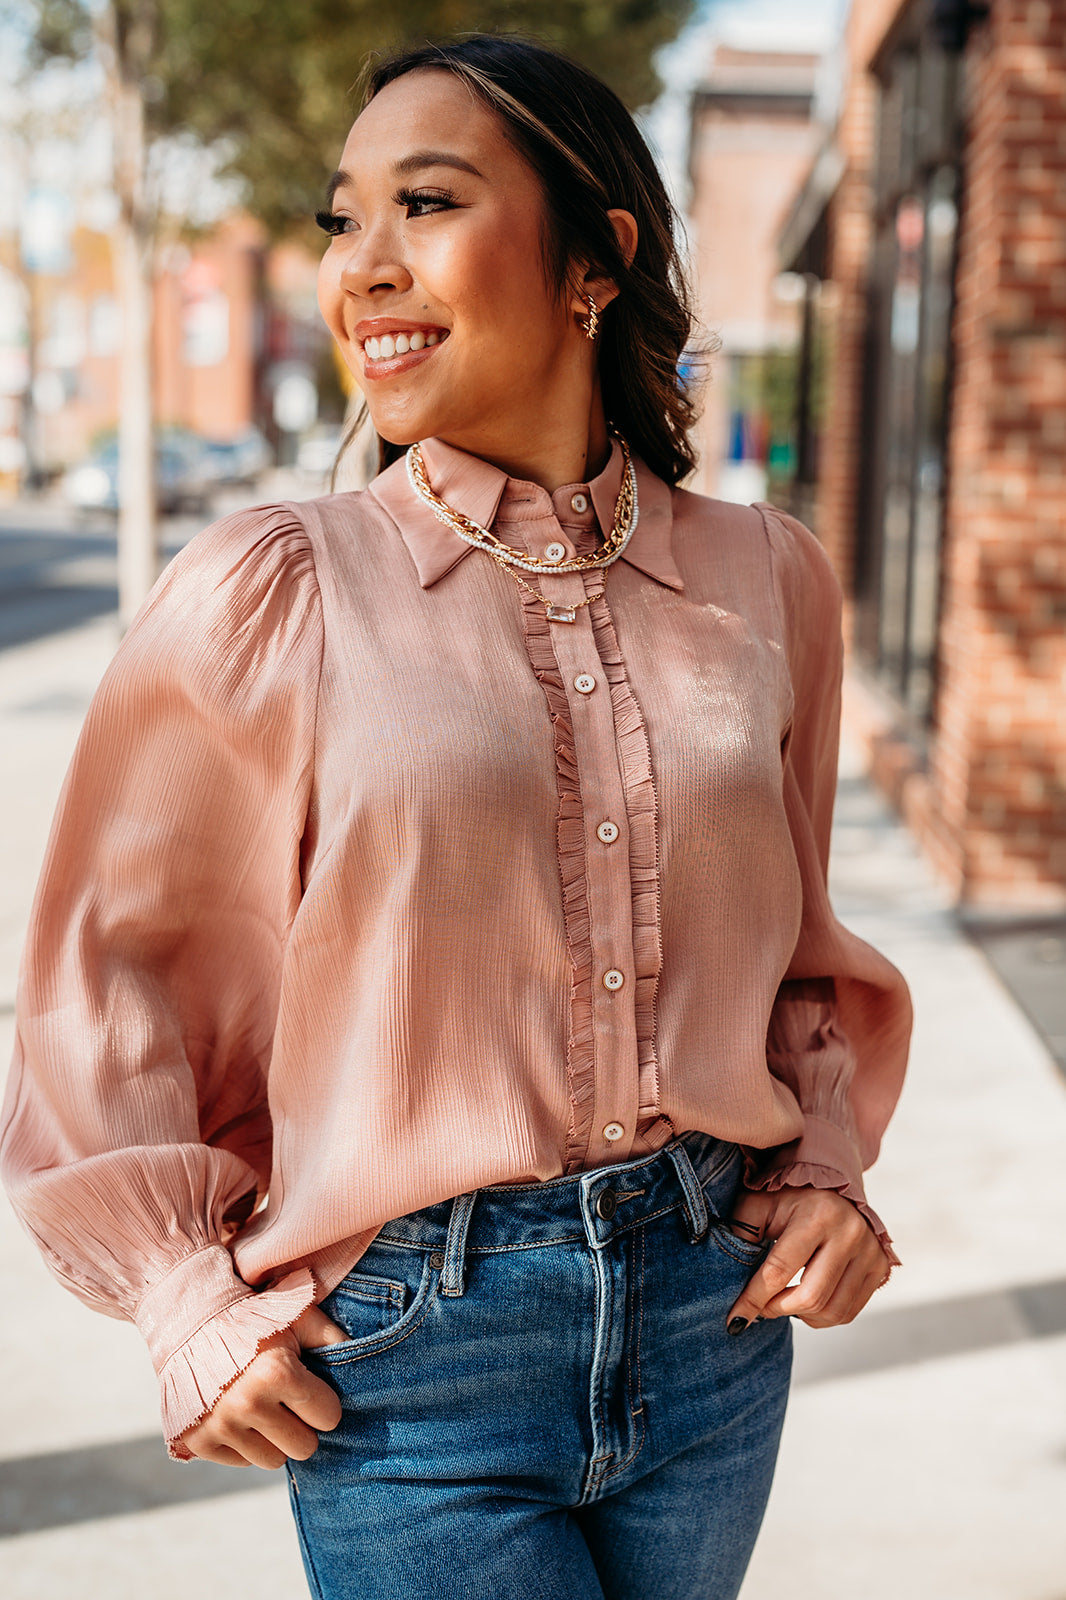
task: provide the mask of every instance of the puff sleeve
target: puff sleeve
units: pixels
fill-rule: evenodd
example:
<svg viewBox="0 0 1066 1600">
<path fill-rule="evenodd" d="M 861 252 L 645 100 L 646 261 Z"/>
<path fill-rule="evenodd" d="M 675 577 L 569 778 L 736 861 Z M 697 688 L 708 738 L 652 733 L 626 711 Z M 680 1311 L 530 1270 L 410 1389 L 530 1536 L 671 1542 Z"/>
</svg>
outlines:
<svg viewBox="0 0 1066 1600">
<path fill-rule="evenodd" d="M 789 825 L 802 882 L 803 910 L 798 940 L 772 1009 L 766 1042 L 770 1072 L 791 1089 L 805 1117 L 800 1139 L 773 1152 L 749 1152 L 748 1187 L 774 1190 L 787 1185 L 833 1188 L 857 1205 L 877 1234 L 891 1262 L 898 1263 L 885 1228 L 867 1204 L 861 1173 L 876 1159 L 882 1134 L 900 1094 L 912 1025 L 910 999 L 903 977 L 887 959 L 841 925 L 831 909 L 826 884 L 837 768 L 843 659 L 840 588 L 823 549 L 805 526 L 770 506 L 762 505 L 795 705 L 784 757 L 784 796 Z"/>
<path fill-rule="evenodd" d="M 312 1274 L 300 1267 L 270 1285 L 252 1286 L 238 1278 L 226 1241 L 264 1193 L 271 1165 L 267 1078 L 286 939 L 301 896 L 301 843 L 313 774 L 315 718 L 322 651 L 321 609 L 310 545 L 292 509 L 268 506 L 227 518 L 201 533 L 169 566 L 123 642 L 92 703 L 61 798 L 33 911 L 18 993 L 16 1054 L 7 1092 L 2 1139 L 3 1175 L 16 1209 L 59 1280 L 92 1308 L 136 1322 L 148 1341 L 161 1386 L 164 1427 L 174 1457 L 189 1458 L 177 1436 L 202 1417 L 269 1335 L 291 1324 L 315 1298 Z"/>
</svg>

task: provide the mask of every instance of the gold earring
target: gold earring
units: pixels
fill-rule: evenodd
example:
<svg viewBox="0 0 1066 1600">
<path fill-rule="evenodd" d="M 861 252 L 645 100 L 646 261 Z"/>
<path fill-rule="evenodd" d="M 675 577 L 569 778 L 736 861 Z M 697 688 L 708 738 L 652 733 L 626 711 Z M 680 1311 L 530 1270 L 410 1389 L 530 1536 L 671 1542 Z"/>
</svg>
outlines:
<svg viewBox="0 0 1066 1600">
<path fill-rule="evenodd" d="M 586 296 L 590 315 L 581 322 L 587 338 L 591 341 L 595 340 L 598 332 L 599 316 L 595 301 L 591 296 Z"/>
</svg>

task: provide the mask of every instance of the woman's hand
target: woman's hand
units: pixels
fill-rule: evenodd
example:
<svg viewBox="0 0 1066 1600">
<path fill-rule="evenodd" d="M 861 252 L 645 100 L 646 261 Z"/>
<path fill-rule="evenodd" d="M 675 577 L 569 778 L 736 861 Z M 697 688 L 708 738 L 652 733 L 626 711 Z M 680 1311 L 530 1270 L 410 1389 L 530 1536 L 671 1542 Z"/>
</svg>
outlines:
<svg viewBox="0 0 1066 1600">
<path fill-rule="evenodd" d="M 739 1334 L 756 1319 L 791 1315 L 817 1329 L 850 1322 L 887 1278 L 891 1266 L 876 1236 L 855 1206 L 835 1191 L 809 1187 L 785 1188 L 773 1193 L 742 1191 L 730 1221 L 749 1225 L 733 1231 L 749 1240 L 772 1236 L 776 1242 L 728 1314 L 728 1332 Z M 788 1288 L 792 1278 L 802 1270 L 802 1281 Z"/>
<path fill-rule="evenodd" d="M 223 1392 L 208 1416 L 181 1435 L 182 1441 L 194 1456 L 218 1463 L 241 1467 L 252 1465 L 275 1470 L 289 1458 L 307 1460 L 319 1446 L 317 1430 L 333 1430 L 341 1421 L 342 1407 L 335 1390 L 308 1370 L 299 1357 L 302 1350 L 344 1341 L 349 1337 L 316 1306 L 312 1306 L 289 1328 L 269 1338 L 243 1373 Z"/>
</svg>

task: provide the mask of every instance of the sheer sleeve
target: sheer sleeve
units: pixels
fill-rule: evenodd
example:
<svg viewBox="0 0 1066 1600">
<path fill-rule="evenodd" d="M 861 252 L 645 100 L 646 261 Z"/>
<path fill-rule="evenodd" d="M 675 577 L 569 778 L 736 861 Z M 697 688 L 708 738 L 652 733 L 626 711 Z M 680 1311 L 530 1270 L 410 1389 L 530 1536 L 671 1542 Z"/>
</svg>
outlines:
<svg viewBox="0 0 1066 1600">
<path fill-rule="evenodd" d="M 803 911 L 798 941 L 770 1017 L 766 1054 L 771 1072 L 793 1091 L 805 1118 L 802 1138 L 773 1152 L 749 1152 L 748 1186 L 769 1189 L 801 1184 L 835 1189 L 858 1206 L 877 1234 L 892 1262 L 897 1262 L 883 1225 L 867 1204 L 861 1173 L 873 1162 L 902 1085 L 911 1027 L 911 1006 L 905 981 L 889 961 L 837 922 L 829 902 L 826 881 L 837 767 L 843 655 L 840 588 L 820 545 L 802 524 L 769 506 L 761 506 L 773 560 L 794 698 L 793 719 L 784 750 L 784 801 L 803 886 Z"/>
<path fill-rule="evenodd" d="M 267 507 L 235 515 L 206 530 L 173 561 L 132 626 L 94 698 L 60 801 L 35 902 L 19 988 L 16 1051 L 5 1108 L 1 1161 L 14 1205 L 58 1278 L 89 1306 L 136 1323 L 148 1341 L 161 1384 L 164 1425 L 173 1456 L 188 1458 L 176 1437 L 206 1413 L 268 1335 L 290 1325 L 314 1299 L 314 1281 L 305 1267 L 256 1290 L 237 1276 L 226 1241 L 264 1193 L 271 1162 L 266 1086 L 283 955 L 301 893 L 300 850 L 311 782 L 322 638 L 320 605 L 309 541 L 290 509 Z"/>
</svg>

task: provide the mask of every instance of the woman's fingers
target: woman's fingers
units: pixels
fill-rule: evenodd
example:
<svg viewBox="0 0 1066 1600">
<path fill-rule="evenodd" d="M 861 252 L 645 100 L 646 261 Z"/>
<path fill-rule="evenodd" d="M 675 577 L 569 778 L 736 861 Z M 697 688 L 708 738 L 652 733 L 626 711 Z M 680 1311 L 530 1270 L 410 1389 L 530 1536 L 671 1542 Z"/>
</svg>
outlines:
<svg viewBox="0 0 1066 1600">
<path fill-rule="evenodd" d="M 884 1281 L 888 1268 L 882 1252 L 881 1263 L 871 1269 L 858 1260 L 850 1262 L 840 1279 L 833 1294 L 818 1316 L 805 1319 L 813 1327 L 837 1326 L 851 1322 L 865 1306 L 873 1294 Z"/>
<path fill-rule="evenodd" d="M 301 1316 L 293 1326 L 292 1331 L 295 1335 L 302 1349 L 320 1348 L 331 1344 L 345 1342 L 350 1336 L 335 1323 L 317 1306 L 311 1306 Z"/>
<path fill-rule="evenodd" d="M 297 1418 L 314 1430 L 330 1431 L 339 1425 L 342 1415 L 342 1406 L 336 1391 L 327 1383 L 313 1373 L 297 1359 L 288 1366 L 283 1377 L 271 1389 L 271 1396 Z"/>
<path fill-rule="evenodd" d="M 745 1327 L 759 1317 L 788 1314 L 776 1307 L 792 1278 L 805 1267 L 821 1241 L 822 1233 L 816 1227 L 791 1224 L 784 1229 L 730 1311 L 727 1325 L 731 1331 L 743 1331 L 740 1322 Z"/>
<path fill-rule="evenodd" d="M 313 1454 L 318 1444 L 318 1430 L 331 1431 L 341 1421 L 342 1407 L 336 1392 L 301 1362 L 296 1335 L 288 1331 L 275 1336 L 257 1355 L 243 1374 L 221 1395 L 209 1415 L 182 1436 L 184 1444 L 197 1456 L 233 1465 L 252 1464 L 270 1469 L 280 1466 L 287 1457 L 303 1460 Z M 330 1329 L 336 1326 L 323 1316 L 323 1321 Z"/>
<path fill-rule="evenodd" d="M 218 1464 L 243 1468 L 252 1464 L 236 1450 L 220 1443 L 213 1443 L 206 1437 L 194 1444 L 191 1439 L 190 1434 L 186 1433 L 180 1437 L 195 1457 Z"/>
<path fill-rule="evenodd" d="M 787 1287 L 772 1300 L 764 1310 L 764 1316 L 792 1316 L 813 1326 L 829 1325 L 823 1320 L 823 1314 L 836 1295 L 838 1288 L 849 1267 L 850 1257 L 845 1247 L 836 1241 L 829 1241 L 815 1249 L 803 1270 L 800 1282 Z"/>
<path fill-rule="evenodd" d="M 276 1470 L 284 1465 L 287 1454 L 263 1434 L 253 1429 L 246 1429 L 241 1431 L 234 1446 L 248 1464 L 267 1470 Z M 304 1456 L 296 1459 L 306 1459 Z"/>
<path fill-rule="evenodd" d="M 336 1392 L 307 1368 L 289 1345 L 270 1345 L 260 1352 L 242 1377 L 221 1398 L 212 1415 L 218 1414 L 240 1427 L 250 1427 L 262 1432 L 273 1442 L 302 1460 L 312 1453 L 317 1441 L 315 1430 L 333 1430 L 341 1420 L 342 1408 Z"/>
<path fill-rule="evenodd" d="M 739 1334 L 756 1319 L 792 1315 L 816 1327 L 832 1326 L 855 1315 L 884 1277 L 888 1265 L 878 1240 L 854 1205 L 835 1192 L 802 1188 L 775 1194 L 765 1218 L 765 1232 L 777 1235 L 770 1252 L 728 1314 L 728 1331 Z M 736 1214 L 742 1216 L 747 1206 L 738 1206 Z"/>
</svg>

